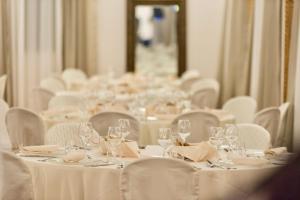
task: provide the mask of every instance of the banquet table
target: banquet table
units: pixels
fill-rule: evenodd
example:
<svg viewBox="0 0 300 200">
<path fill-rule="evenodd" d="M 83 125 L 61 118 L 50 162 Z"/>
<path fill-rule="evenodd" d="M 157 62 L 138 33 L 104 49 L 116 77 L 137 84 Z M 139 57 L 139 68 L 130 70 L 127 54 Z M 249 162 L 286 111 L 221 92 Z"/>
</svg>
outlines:
<svg viewBox="0 0 300 200">
<path fill-rule="evenodd" d="M 22 159 L 28 167 L 32 175 L 35 197 L 35 199 L 44 200 L 99 200 L 116 200 L 121 199 L 120 188 L 120 177 L 123 169 L 115 165 L 90 167 L 75 163 L 71 164 L 60 162 L 40 161 L 44 159 L 36 157 L 22 157 Z M 275 165 L 269 164 L 261 166 L 235 166 L 235 169 L 229 169 L 211 168 L 206 165 L 206 163 L 196 163 L 188 162 L 197 168 L 200 183 L 199 199 L 209 200 L 210 199 L 222 199 L 229 195 L 238 195 L 242 197 L 250 192 L 253 187 L 266 177 L 274 172 L 277 168 Z M 127 158 L 124 160 L 127 164 L 137 159 L 129 159 Z"/>
</svg>

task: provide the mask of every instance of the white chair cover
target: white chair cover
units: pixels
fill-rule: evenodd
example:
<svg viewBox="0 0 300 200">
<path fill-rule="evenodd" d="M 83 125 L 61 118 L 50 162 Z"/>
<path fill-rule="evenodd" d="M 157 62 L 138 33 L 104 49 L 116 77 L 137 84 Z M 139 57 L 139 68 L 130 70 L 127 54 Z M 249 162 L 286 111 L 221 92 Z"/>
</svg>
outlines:
<svg viewBox="0 0 300 200">
<path fill-rule="evenodd" d="M 71 69 L 67 69 L 63 71 L 62 77 L 65 82 L 68 83 L 80 81 L 85 81 L 87 78 L 86 74 L 82 71 L 78 69 L 69 68 Z"/>
<path fill-rule="evenodd" d="M 129 119 L 130 125 L 130 133 L 127 137 L 127 139 L 133 140 L 135 141 L 139 141 L 139 123 L 137 119 L 129 114 L 125 113 L 117 112 L 110 111 L 112 112 L 102 112 L 95 115 L 91 117 L 89 121 L 93 124 L 94 129 L 97 131 L 100 136 L 106 136 L 108 131 L 108 127 L 111 126 L 117 126 L 117 120 L 122 118 L 127 119 Z"/>
<path fill-rule="evenodd" d="M 127 200 L 194 200 L 199 199 L 198 193 L 199 189 L 199 182 L 196 170 L 190 165 L 182 161 L 173 159 L 153 158 L 146 159 L 142 159 L 134 162 L 125 167 L 121 175 L 121 191 L 122 199 Z"/>
<path fill-rule="evenodd" d="M 0 149 L 9 149 L 11 148 L 11 144 L 7 131 L 6 123 L 5 122 L 5 118 L 6 114 L 9 109 L 9 107 L 7 103 L 4 100 L 0 99 Z"/>
<path fill-rule="evenodd" d="M 219 92 L 220 88 L 219 83 L 216 79 L 210 78 L 204 78 L 199 80 L 198 80 L 192 84 L 191 89 L 192 92 L 202 89 L 211 88 L 213 88 L 217 93 L 219 96 Z"/>
<path fill-rule="evenodd" d="M 259 125 L 265 128 L 270 133 L 271 137 L 271 143 L 273 147 L 275 144 L 275 140 L 276 140 L 279 128 L 280 114 L 280 112 L 278 108 L 276 107 L 269 107 L 271 108 L 266 108 L 262 110 L 255 114 L 254 121 L 254 123 Z"/>
<path fill-rule="evenodd" d="M 0 200 L 33 200 L 34 198 L 33 187 L 32 182 L 32 178 L 28 168 L 21 160 L 12 153 L 0 150 Z"/>
<path fill-rule="evenodd" d="M 285 131 L 285 127 L 287 119 L 287 113 L 290 106 L 290 103 L 288 102 L 287 102 L 283 103 L 283 104 L 279 106 L 280 114 L 279 130 L 278 135 L 276 139 L 275 146 L 280 146 L 284 145 Z"/>
<path fill-rule="evenodd" d="M 48 104 L 51 98 L 55 96 L 55 94 L 51 91 L 47 89 L 41 88 L 40 87 L 38 88 L 33 89 L 34 104 L 34 108 L 36 112 L 39 112 L 44 111 L 48 109 Z"/>
<path fill-rule="evenodd" d="M 204 107 L 212 108 L 216 108 L 217 103 L 218 99 L 218 93 L 215 89 L 211 88 L 208 88 L 204 89 L 200 89 L 194 92 L 193 93 L 191 97 L 191 103 L 199 108 L 206 108 Z"/>
<path fill-rule="evenodd" d="M 3 99 L 4 97 L 6 85 L 7 75 L 2 75 L 0 78 L 0 98 Z"/>
<path fill-rule="evenodd" d="M 186 119 L 190 120 L 191 124 L 191 135 L 187 138 L 187 142 L 191 142 L 194 143 L 208 140 L 209 138 L 209 128 L 213 126 L 219 126 L 220 122 L 217 116 L 211 113 L 203 111 L 192 111 L 194 112 L 190 112 L 182 114 L 178 116 L 172 121 L 172 125 L 173 127 L 177 127 L 178 120 L 185 119 Z"/>
<path fill-rule="evenodd" d="M 12 146 L 15 150 L 18 146 L 19 145 L 23 144 L 24 146 L 31 145 L 40 145 L 44 144 L 44 131 L 45 131 L 43 122 L 39 115 L 33 112 L 26 109 L 18 108 L 12 108 L 7 112 L 6 117 L 6 123 L 7 129 L 12 145 Z"/>
<path fill-rule="evenodd" d="M 50 77 L 41 81 L 40 83 L 40 87 L 46 89 L 47 89 L 53 92 L 54 93 L 66 90 L 66 86 L 63 80 L 55 76 L 56 77 Z"/>
<path fill-rule="evenodd" d="M 82 140 L 81 140 L 79 135 L 80 129 L 80 123 L 59 123 L 50 128 L 47 132 L 45 136 L 45 144 L 52 144 L 59 145 L 63 147 L 65 146 L 66 142 L 68 142 L 72 141 L 74 145 L 76 145 L 82 147 L 83 145 Z"/>
<path fill-rule="evenodd" d="M 198 77 L 192 77 L 194 78 L 185 79 L 187 80 L 182 80 L 182 82 L 180 86 L 181 89 L 186 92 L 190 91 L 191 88 L 193 84 L 194 83 L 202 78 Z"/>
<path fill-rule="evenodd" d="M 191 78 L 200 77 L 200 73 L 199 71 L 194 69 L 191 69 L 186 71 L 182 74 L 181 79 L 182 80 L 186 80 Z"/>
<path fill-rule="evenodd" d="M 60 95 L 58 96 L 54 96 L 54 97 L 50 99 L 48 106 L 49 109 L 63 107 L 76 107 L 80 109 L 85 110 L 85 105 L 84 100 L 83 98 L 79 96 L 69 95 Z"/>
<path fill-rule="evenodd" d="M 251 97 L 247 96 L 238 96 L 240 97 L 235 97 L 230 99 L 224 104 L 222 109 L 232 114 L 236 117 L 236 122 L 239 123 L 252 123 L 254 118 L 255 113 L 257 108 L 257 104 L 255 99 Z"/>
<path fill-rule="evenodd" d="M 271 142 L 271 138 L 270 134 L 266 129 L 261 126 L 254 124 L 249 124 L 246 123 L 242 124 L 237 124 L 237 125 L 239 132 L 239 139 L 242 145 L 245 145 L 246 150 L 247 149 L 251 149 L 266 150 L 271 147 L 270 146 Z"/>
</svg>

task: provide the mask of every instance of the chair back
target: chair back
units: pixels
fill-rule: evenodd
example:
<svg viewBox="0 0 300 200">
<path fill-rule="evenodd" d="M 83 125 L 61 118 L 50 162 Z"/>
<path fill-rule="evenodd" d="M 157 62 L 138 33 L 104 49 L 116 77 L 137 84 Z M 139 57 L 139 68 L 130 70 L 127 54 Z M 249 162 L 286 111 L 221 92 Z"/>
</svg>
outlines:
<svg viewBox="0 0 300 200">
<path fill-rule="evenodd" d="M 64 81 L 62 79 L 55 76 L 54 77 L 50 77 L 45 79 L 40 82 L 40 87 L 45 89 L 49 90 L 54 93 L 66 90 L 66 85 Z"/>
<path fill-rule="evenodd" d="M 91 122 L 94 128 L 98 133 L 101 136 L 106 136 L 108 132 L 108 127 L 111 126 L 116 126 L 117 120 L 122 118 L 123 119 L 129 119 L 130 125 L 130 133 L 127 137 L 127 139 L 133 140 L 135 141 L 139 141 L 139 123 L 137 119 L 131 115 L 126 113 L 110 111 L 106 112 L 102 112 L 95 115 L 91 117 L 89 121 Z"/>
<path fill-rule="evenodd" d="M 33 89 L 34 105 L 35 111 L 38 112 L 44 111 L 48 109 L 48 106 L 50 99 L 54 97 L 55 95 L 52 91 L 39 87 Z"/>
<path fill-rule="evenodd" d="M 219 126 L 220 122 L 217 116 L 214 114 L 204 111 L 192 111 L 194 112 L 190 112 L 182 114 L 178 116 L 172 121 L 172 125 L 173 127 L 177 127 L 178 121 L 183 119 L 190 120 L 191 124 L 191 134 L 187 139 L 186 141 L 189 142 L 195 143 L 208 140 L 209 138 L 209 128 Z"/>
<path fill-rule="evenodd" d="M 87 78 L 86 74 L 82 71 L 78 69 L 69 68 L 69 69 L 64 70 L 62 74 L 62 76 L 63 80 L 67 83 L 79 81 L 85 81 Z"/>
<path fill-rule="evenodd" d="M 190 91 L 191 88 L 193 84 L 194 83 L 202 78 L 198 77 L 191 77 L 193 78 L 189 78 L 184 80 L 182 80 L 181 86 L 180 84 L 180 89 L 181 89 L 186 92 Z"/>
<path fill-rule="evenodd" d="M 127 200 L 155 199 L 156 200 L 194 200 L 199 199 L 198 190 L 199 192 L 199 183 L 198 179 L 197 170 L 190 165 L 182 161 L 173 159 L 153 158 L 148 158 L 146 159 L 142 159 L 134 162 L 125 167 L 121 175 L 121 191 L 122 199 Z"/>
<path fill-rule="evenodd" d="M 45 136 L 45 144 L 49 144 L 58 145 L 64 147 L 67 142 L 71 142 L 72 140 L 73 145 L 79 146 L 80 147 L 84 147 L 84 145 L 81 139 L 79 134 L 80 130 L 80 123 L 74 123 L 70 122 L 72 123 L 60 123 L 55 125 L 48 130 Z M 98 134 L 96 133 L 95 133 L 96 135 Z"/>
<path fill-rule="evenodd" d="M 257 108 L 257 103 L 255 99 L 249 96 L 238 96 L 240 97 L 235 97 L 231 99 L 230 99 L 224 104 L 222 109 L 234 115 L 237 123 L 252 123 L 254 118 L 255 113 Z"/>
<path fill-rule="evenodd" d="M 259 125 L 265 128 L 270 133 L 271 137 L 271 143 L 273 147 L 275 145 L 275 141 L 277 138 L 278 131 L 279 129 L 280 113 L 279 109 L 276 107 L 269 107 L 271 108 L 266 108 L 262 110 L 255 114 L 254 121 L 254 123 Z"/>
<path fill-rule="evenodd" d="M 239 133 L 239 139 L 242 145 L 246 145 L 245 146 L 246 149 L 250 149 L 267 150 L 271 145 L 271 137 L 269 132 L 264 128 L 263 127 L 256 124 L 245 123 L 243 124 L 237 124 L 237 126 Z"/>
<path fill-rule="evenodd" d="M 216 108 L 217 103 L 218 99 L 218 93 L 215 89 L 211 88 L 204 88 L 202 89 L 197 90 L 192 94 L 191 99 L 191 103 L 195 106 L 202 109 L 206 107 L 211 108 Z"/>
<path fill-rule="evenodd" d="M 7 103 L 2 99 L 0 99 L 0 132 L 0 149 L 10 149 L 11 147 L 11 143 L 9 138 L 5 121 L 5 117 L 7 112 L 9 109 L 9 107 Z"/>
<path fill-rule="evenodd" d="M 0 199 L 7 200 L 14 200 L 18 199 L 27 200 L 34 200 L 34 195 L 32 182 L 32 178 L 29 170 L 26 165 L 22 162 L 23 161 L 12 153 L 0 150 Z"/>
<path fill-rule="evenodd" d="M 279 106 L 280 113 L 280 117 L 279 126 L 278 136 L 276 140 L 276 146 L 281 146 L 285 145 L 284 142 L 285 144 L 284 138 L 285 140 L 285 128 L 287 121 L 287 113 L 289 109 L 290 105 L 290 103 L 289 102 L 285 102 Z"/>
<path fill-rule="evenodd" d="M 23 146 L 32 145 L 40 145 L 44 144 L 44 131 L 45 131 L 43 122 L 40 116 L 33 112 L 29 110 L 21 108 L 13 108 L 9 109 L 6 115 L 6 123 L 8 134 L 10 138 L 12 144 L 12 148 L 18 148 L 19 145 L 25 145 Z"/>
<path fill-rule="evenodd" d="M 6 85 L 7 77 L 6 73 L 4 76 L 3 74 L 0 78 L 0 99 L 3 99 L 4 97 Z"/>
</svg>

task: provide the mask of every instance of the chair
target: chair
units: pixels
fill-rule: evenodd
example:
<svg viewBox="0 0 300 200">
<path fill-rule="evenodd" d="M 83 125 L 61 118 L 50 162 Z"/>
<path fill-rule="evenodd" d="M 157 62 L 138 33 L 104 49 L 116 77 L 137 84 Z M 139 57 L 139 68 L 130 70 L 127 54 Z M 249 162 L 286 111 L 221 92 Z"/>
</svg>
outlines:
<svg viewBox="0 0 300 200">
<path fill-rule="evenodd" d="M 32 178 L 29 170 L 26 165 L 22 161 L 22 160 L 10 152 L 7 152 L 0 150 L 0 199 L 5 200 L 15 200 L 19 199 L 26 200 L 34 200 L 34 195 L 32 182 Z"/>
<path fill-rule="evenodd" d="M 276 107 L 269 107 L 271 108 L 266 108 L 262 110 L 255 114 L 254 121 L 254 123 L 259 125 L 265 128 L 270 133 L 271 137 L 271 143 L 273 147 L 275 144 L 275 140 L 276 140 L 279 128 L 280 114 L 280 112 L 278 108 Z"/>
<path fill-rule="evenodd" d="M 55 96 L 49 100 L 48 108 L 52 108 L 63 107 L 76 107 L 81 109 L 85 109 L 85 105 L 84 100 L 82 97 L 71 95 L 57 95 L 59 96 Z"/>
<path fill-rule="evenodd" d="M 280 146 L 284 145 L 285 132 L 285 128 L 287 119 L 287 113 L 289 109 L 290 105 L 290 103 L 289 102 L 285 102 L 279 106 L 280 113 L 279 128 L 278 135 L 276 139 L 275 146 Z"/>
<path fill-rule="evenodd" d="M 50 128 L 47 132 L 45 136 L 45 144 L 54 144 L 56 145 L 65 146 L 66 142 L 71 141 L 76 145 L 82 147 L 84 146 L 81 139 L 79 135 L 80 129 L 80 123 L 59 123 Z M 96 135 L 97 137 L 97 133 L 95 133 Z"/>
<path fill-rule="evenodd" d="M 185 80 L 182 80 L 182 82 L 180 86 L 180 89 L 186 92 L 190 91 L 192 85 L 197 81 L 201 79 L 200 77 L 191 77 L 193 78 L 189 78 Z"/>
<path fill-rule="evenodd" d="M 66 90 L 66 85 L 62 79 L 57 77 L 58 76 L 52 76 L 54 77 L 50 77 L 41 81 L 40 83 L 40 87 L 45 89 L 49 90 L 54 93 Z"/>
<path fill-rule="evenodd" d="M 194 69 L 191 69 L 186 71 L 182 74 L 181 79 L 182 80 L 186 80 L 190 78 L 199 77 L 200 77 L 200 73 L 199 71 Z"/>
<path fill-rule="evenodd" d="M 82 71 L 78 69 L 69 68 L 69 69 L 64 70 L 62 74 L 62 76 L 63 80 L 67 83 L 79 81 L 85 81 L 87 78 L 86 74 Z"/>
<path fill-rule="evenodd" d="M 199 192 L 199 182 L 197 172 L 192 166 L 182 161 L 173 159 L 153 158 L 148 158 L 146 159 L 141 159 L 132 163 L 125 167 L 121 175 L 121 195 L 122 199 L 127 200 L 139 200 L 143 199 L 152 200 L 194 200 L 199 199 L 198 190 Z"/>
<path fill-rule="evenodd" d="M 45 131 L 43 122 L 40 116 L 33 112 L 29 110 L 21 108 L 12 108 L 10 109 L 9 109 L 6 115 L 6 123 L 8 134 L 10 138 L 12 144 L 12 148 L 14 149 L 18 148 L 19 145 L 25 145 L 23 146 L 32 145 L 40 145 L 44 144 L 44 131 Z"/>
<path fill-rule="evenodd" d="M 271 137 L 269 132 L 264 128 L 263 127 L 256 124 L 249 124 L 246 123 L 242 124 L 237 124 L 237 127 L 239 131 L 239 139 L 243 146 L 244 144 L 245 146 L 245 148 L 248 149 L 252 149 L 265 150 L 269 148 L 271 143 Z"/>
<path fill-rule="evenodd" d="M 200 89 L 213 88 L 217 93 L 219 96 L 220 85 L 219 87 L 219 82 L 216 80 L 212 78 L 205 78 L 198 80 L 192 84 L 191 89 L 192 93 L 194 91 L 196 91 Z"/>
<path fill-rule="evenodd" d="M 240 96 L 229 99 L 225 104 L 224 104 L 222 109 L 232 114 L 236 117 L 236 123 L 252 123 L 254 118 L 255 113 L 257 108 L 257 104 L 255 99 L 251 97 L 247 96 Z"/>
<path fill-rule="evenodd" d="M 216 108 L 217 103 L 218 99 L 218 92 L 212 88 L 206 88 L 204 89 L 200 89 L 194 92 L 193 93 L 191 97 L 191 103 L 199 108 L 206 108 L 204 107 L 212 108 Z"/>
<path fill-rule="evenodd" d="M 4 97 L 6 85 L 7 77 L 7 75 L 2 75 L 0 78 L 0 99 L 3 99 Z"/>
<path fill-rule="evenodd" d="M 55 94 L 51 91 L 50 90 L 39 87 L 33 89 L 33 93 L 35 110 L 36 112 L 40 112 L 48 109 L 48 104 L 51 98 L 55 96 Z"/>
<path fill-rule="evenodd" d="M 111 112 L 102 112 L 95 115 L 91 117 L 89 121 L 91 122 L 94 128 L 98 133 L 101 136 L 106 136 L 108 131 L 108 127 L 116 125 L 117 120 L 122 118 L 129 119 L 130 125 L 130 133 L 127 137 L 127 139 L 133 140 L 135 141 L 139 141 L 139 124 L 138 120 L 134 117 L 130 115 L 125 113 L 117 112 L 109 111 Z"/>
<path fill-rule="evenodd" d="M 190 120 L 191 124 L 191 135 L 187 138 L 187 142 L 191 142 L 194 143 L 208 140 L 209 138 L 209 127 L 215 126 L 219 126 L 220 122 L 217 116 L 211 113 L 204 111 L 194 111 L 186 113 L 177 116 L 171 123 L 173 127 L 176 127 L 179 120 L 184 119 Z"/>
<path fill-rule="evenodd" d="M 11 148 L 11 144 L 7 131 L 6 123 L 5 122 L 5 118 L 6 114 L 9 109 L 9 107 L 7 103 L 4 100 L 0 99 L 0 132 L 0 149 L 9 149 Z"/>
</svg>

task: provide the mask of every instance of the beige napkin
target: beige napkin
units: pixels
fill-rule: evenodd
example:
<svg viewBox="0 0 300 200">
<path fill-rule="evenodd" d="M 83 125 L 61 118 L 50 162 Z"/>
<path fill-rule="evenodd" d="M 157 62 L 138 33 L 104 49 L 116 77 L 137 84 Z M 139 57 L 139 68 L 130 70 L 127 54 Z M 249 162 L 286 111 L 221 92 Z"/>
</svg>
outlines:
<svg viewBox="0 0 300 200">
<path fill-rule="evenodd" d="M 68 155 L 63 156 L 63 160 L 66 162 L 78 162 L 83 159 L 85 158 L 85 152 L 83 151 L 72 151 L 67 154 Z"/>
<path fill-rule="evenodd" d="M 261 158 L 245 157 L 236 157 L 231 159 L 234 164 L 239 165 L 256 166 L 260 166 L 265 165 L 270 163 L 270 161 L 266 159 Z"/>
<path fill-rule="evenodd" d="M 264 155 L 271 156 L 276 156 L 280 155 L 284 153 L 287 153 L 287 148 L 285 147 L 276 147 L 278 148 L 273 148 L 269 149 L 264 152 L 266 154 Z"/>
<path fill-rule="evenodd" d="M 25 146 L 20 148 L 21 153 L 52 153 L 58 151 L 59 151 L 59 146 L 57 145 L 39 145 L 37 146 Z"/>
<path fill-rule="evenodd" d="M 122 156 L 123 157 L 129 157 L 138 158 L 139 156 L 138 146 L 136 141 L 124 141 L 126 142 L 122 142 L 120 146 L 118 151 L 118 155 Z M 109 147 L 107 142 L 103 139 L 101 139 L 100 142 L 100 150 L 102 154 L 110 153 Z"/>
<path fill-rule="evenodd" d="M 146 114 L 147 116 L 164 115 L 171 115 L 179 114 L 181 112 L 179 108 L 174 104 L 170 103 L 165 103 L 167 104 L 156 104 L 150 105 L 146 107 Z"/>
<path fill-rule="evenodd" d="M 187 158 L 195 162 L 197 162 L 209 160 L 213 160 L 219 157 L 216 149 L 211 145 L 207 142 L 201 142 L 201 143 L 190 145 L 192 146 L 177 146 L 173 147 L 172 151 L 177 153 L 182 156 Z"/>
</svg>

